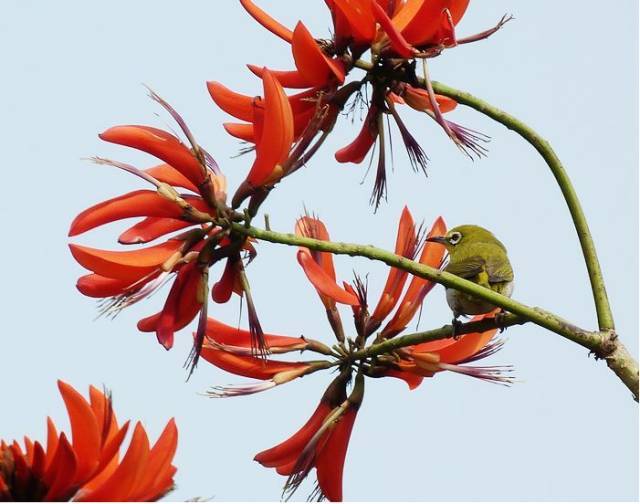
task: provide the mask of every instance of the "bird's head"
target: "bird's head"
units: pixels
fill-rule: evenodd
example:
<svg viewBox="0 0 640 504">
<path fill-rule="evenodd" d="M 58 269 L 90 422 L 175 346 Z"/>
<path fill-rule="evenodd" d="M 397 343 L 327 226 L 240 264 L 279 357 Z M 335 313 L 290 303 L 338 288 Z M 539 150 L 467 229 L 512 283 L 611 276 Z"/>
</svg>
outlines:
<svg viewBox="0 0 640 504">
<path fill-rule="evenodd" d="M 496 243 L 500 243 L 492 233 L 486 229 L 476 225 L 463 225 L 450 229 L 445 236 L 434 236 L 426 239 L 427 241 L 439 243 L 443 244 L 449 252 L 462 247 L 462 246 L 481 242 Z"/>
</svg>

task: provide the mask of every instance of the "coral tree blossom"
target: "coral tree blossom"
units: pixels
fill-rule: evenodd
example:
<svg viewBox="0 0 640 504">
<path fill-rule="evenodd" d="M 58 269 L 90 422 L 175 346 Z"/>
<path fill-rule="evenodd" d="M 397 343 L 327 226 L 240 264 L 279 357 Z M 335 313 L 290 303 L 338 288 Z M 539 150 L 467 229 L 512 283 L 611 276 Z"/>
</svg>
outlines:
<svg viewBox="0 0 640 504">
<path fill-rule="evenodd" d="M 276 70 L 248 64 L 250 72 L 263 79 L 264 95 L 256 98 L 236 93 L 218 82 L 208 83 L 211 96 L 219 107 L 241 122 L 230 122 L 223 125 L 229 134 L 255 146 L 257 154 L 251 173 L 234 198 L 234 206 L 261 186 L 273 184 L 310 158 L 322 143 L 350 98 L 355 97 L 346 110 L 353 111 L 360 103 L 367 109 L 361 129 L 355 139 L 334 154 L 339 163 L 361 163 L 375 144 L 379 143 L 376 178 L 372 201 L 377 206 L 386 193 L 385 115 L 394 119 L 414 169 L 425 171 L 428 158 L 401 118 L 396 108 L 405 105 L 434 119 L 451 139 L 467 154 L 481 156 L 487 151 L 482 144 L 488 140 L 486 136 L 445 119 L 444 114 L 456 109 L 456 101 L 433 91 L 426 62 L 449 48 L 487 38 L 511 18 L 505 17 L 493 28 L 469 37 L 457 38 L 456 28 L 469 6 L 470 0 L 325 0 L 334 27 L 331 39 L 320 39 L 313 36 L 301 20 L 291 30 L 278 22 L 251 0 L 240 0 L 241 4 L 256 21 L 290 46 L 294 70 Z M 271 130 L 262 126 L 267 116 L 280 114 L 281 129 Z M 364 79 L 347 81 L 349 74 L 357 67 L 368 72 Z M 278 103 L 271 98 L 278 87 L 298 90 L 289 96 L 278 92 Z M 278 170 L 268 175 L 260 168 L 266 159 L 271 167 L 275 159 Z M 296 144 L 294 155 L 284 162 L 292 141 Z M 365 86 L 371 86 L 368 102 L 363 99 Z M 359 59 L 370 52 L 370 62 Z"/>
<path fill-rule="evenodd" d="M 113 411 L 110 397 L 94 387 L 89 388 L 89 401 L 69 385 L 59 380 L 58 386 L 67 410 L 71 426 L 71 439 L 63 432 L 59 434 L 52 420 L 47 417 L 47 440 L 45 445 L 24 436 L 24 450 L 16 440 L 10 444 L 0 441 L 0 501 L 156 501 L 171 491 L 174 485 L 173 479 L 176 469 L 172 464 L 177 444 L 178 433 L 173 418 L 169 421 L 155 444 L 151 446 L 144 428 L 140 422 L 136 423 L 126 452 L 121 458 L 120 449 L 127 434 L 131 429 L 129 420 L 120 426 Z"/>
<path fill-rule="evenodd" d="M 262 332 L 250 292 L 242 258 L 252 259 L 256 253 L 251 241 L 215 224 L 217 218 L 231 222 L 238 217 L 226 205 L 227 181 L 215 161 L 196 141 L 181 117 L 165 102 L 152 91 L 151 96 L 165 107 L 177 121 L 188 141 L 188 146 L 172 133 L 149 126 L 129 125 L 112 127 L 99 136 L 102 140 L 140 150 L 159 159 L 161 163 L 143 171 L 127 164 L 96 157 L 96 163 L 112 165 L 136 175 L 151 185 L 151 189 L 136 190 L 96 204 L 80 213 L 70 225 L 69 236 L 76 236 L 109 223 L 131 218 L 140 219 L 119 235 L 118 242 L 128 248 L 124 250 L 101 250 L 77 244 L 70 244 L 71 253 L 78 263 L 91 272 L 78 280 L 77 287 L 84 295 L 102 300 L 102 313 L 115 315 L 122 309 L 147 298 L 168 282 L 172 282 L 162 310 L 137 322 L 139 331 L 155 333 L 159 342 L 168 350 L 173 346 L 175 332 L 185 327 L 199 315 L 199 328 L 191 358 L 192 366 L 197 363 L 204 334 L 209 294 L 215 303 L 226 303 L 234 293 L 245 297 L 249 313 L 253 348 L 259 352 L 264 351 Z M 208 273 L 211 265 L 226 259 L 226 266 L 219 280 L 209 290 Z M 258 163 L 259 180 L 268 176 L 278 159 L 271 157 Z M 271 82 L 267 77 L 265 87 Z"/>
<path fill-rule="evenodd" d="M 500 349 L 503 343 L 494 339 L 496 329 L 399 348 L 394 353 L 367 354 L 366 341 L 375 334 L 374 343 L 383 343 L 403 333 L 421 309 L 426 296 L 434 286 L 432 282 L 395 268 L 390 268 L 383 290 L 375 306 L 369 311 L 366 285 L 358 277 L 351 283 L 338 284 L 332 254 L 300 247 L 297 253 L 298 262 L 320 298 L 337 343 L 332 347 L 310 339 L 265 334 L 265 340 L 273 355 L 297 351 L 312 351 L 338 360 L 289 361 L 272 359 L 260 360 L 250 353 L 250 333 L 210 318 L 207 322 L 205 341 L 202 352 L 203 359 L 228 372 L 257 380 L 246 384 L 215 387 L 209 392 L 211 397 L 226 397 L 251 394 L 264 391 L 322 369 L 337 367 L 339 372 L 322 397 L 317 407 L 303 426 L 289 438 L 274 447 L 256 455 L 255 460 L 287 477 L 284 494 L 288 498 L 296 490 L 312 469 L 316 470 L 317 486 L 311 497 L 342 501 L 343 470 L 351 432 L 364 395 L 364 381 L 366 377 L 374 378 L 393 377 L 405 381 L 412 390 L 418 387 L 425 377 L 433 377 L 440 372 L 449 371 L 500 384 L 511 384 L 510 366 L 474 366 L 469 363 L 488 357 Z M 443 218 L 437 218 L 426 234 L 416 226 L 409 210 L 405 207 L 399 220 L 394 253 L 435 268 L 442 267 L 445 254 L 444 246 L 424 239 L 447 233 Z M 328 241 L 330 237 L 326 226 L 317 218 L 305 215 L 296 223 L 296 234 L 301 237 Z M 348 337 L 340 315 L 339 305 L 350 306 L 355 326 Z M 494 316 L 494 312 L 472 319 L 476 321 Z"/>
</svg>

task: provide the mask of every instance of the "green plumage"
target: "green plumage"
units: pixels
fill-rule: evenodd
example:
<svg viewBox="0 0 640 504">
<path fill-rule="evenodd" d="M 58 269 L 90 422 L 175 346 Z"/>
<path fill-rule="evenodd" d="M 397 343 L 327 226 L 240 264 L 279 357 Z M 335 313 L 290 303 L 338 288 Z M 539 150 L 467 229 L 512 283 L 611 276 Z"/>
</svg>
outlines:
<svg viewBox="0 0 640 504">
<path fill-rule="evenodd" d="M 449 252 L 449 261 L 445 271 L 469 280 L 503 295 L 510 297 L 513 290 L 514 274 L 508 258 L 506 248 L 491 232 L 479 226 L 471 225 L 462 225 L 452 229 L 443 237 L 437 237 L 430 239 L 443 244 Z M 491 312 L 495 307 L 489 303 L 460 292 L 454 289 L 447 289 L 447 300 L 456 318 L 460 315 L 473 315 Z"/>
</svg>

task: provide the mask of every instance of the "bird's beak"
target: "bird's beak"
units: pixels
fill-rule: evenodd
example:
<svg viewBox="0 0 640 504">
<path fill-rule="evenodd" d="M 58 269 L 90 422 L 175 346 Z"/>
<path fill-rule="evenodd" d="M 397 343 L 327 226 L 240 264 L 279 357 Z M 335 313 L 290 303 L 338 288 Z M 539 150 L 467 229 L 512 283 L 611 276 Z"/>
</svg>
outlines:
<svg viewBox="0 0 640 504">
<path fill-rule="evenodd" d="M 445 236 L 433 236 L 433 237 L 427 238 L 426 241 L 428 242 L 432 242 L 439 243 L 445 245 L 448 243 Z"/>
</svg>

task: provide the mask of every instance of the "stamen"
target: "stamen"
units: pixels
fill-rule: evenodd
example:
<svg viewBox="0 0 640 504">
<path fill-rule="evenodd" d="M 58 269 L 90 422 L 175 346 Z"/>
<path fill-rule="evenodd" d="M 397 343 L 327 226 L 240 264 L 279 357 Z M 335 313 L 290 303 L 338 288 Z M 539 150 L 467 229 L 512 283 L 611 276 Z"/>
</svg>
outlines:
<svg viewBox="0 0 640 504">
<path fill-rule="evenodd" d="M 143 179 L 158 188 L 160 187 L 161 183 L 156 179 L 147 173 L 131 165 L 124 163 L 112 160 L 105 158 L 94 156 L 87 159 L 99 165 L 106 165 L 115 167 L 121 169 L 137 176 Z"/>
<path fill-rule="evenodd" d="M 268 390 L 275 387 L 277 384 L 272 380 L 270 380 L 252 383 L 211 387 L 206 393 L 207 396 L 211 398 L 225 398 L 239 396 L 250 395 Z"/>
<path fill-rule="evenodd" d="M 387 183 L 385 157 L 385 145 L 384 124 L 382 118 L 382 114 L 379 113 L 377 117 L 378 132 L 379 142 L 378 161 L 375 180 L 374 187 L 370 200 L 370 204 L 374 205 L 374 213 L 376 212 L 382 199 L 387 200 Z"/>
<path fill-rule="evenodd" d="M 512 374 L 513 366 L 490 366 L 482 367 L 453 365 L 455 364 L 440 363 L 439 365 L 441 369 L 451 371 L 492 383 L 508 386 L 514 383 L 516 377 Z"/>
<path fill-rule="evenodd" d="M 492 341 L 475 354 L 457 364 L 465 364 L 477 361 L 488 357 L 494 354 L 499 351 L 503 347 L 507 340 L 501 339 L 493 339 Z"/>
<path fill-rule="evenodd" d="M 164 286 L 170 279 L 171 272 L 162 271 L 154 280 L 148 281 L 148 279 L 154 275 L 158 274 L 158 269 L 127 287 L 126 292 L 120 295 L 102 299 L 98 304 L 99 313 L 96 319 L 104 316 L 113 319 L 124 309 L 144 299 L 149 298 Z M 144 284 L 141 288 L 137 286 Z"/>
<path fill-rule="evenodd" d="M 505 24 L 514 19 L 515 19 L 513 15 L 509 15 L 505 14 L 500 20 L 497 25 L 492 28 L 474 35 L 463 38 L 457 40 L 457 44 L 463 44 L 470 43 L 485 39 L 489 37 L 502 28 Z"/>
<path fill-rule="evenodd" d="M 395 106 L 391 100 L 387 100 L 389 107 L 401 134 L 401 137 L 407 151 L 412 169 L 416 172 L 420 170 L 427 176 L 426 168 L 428 163 L 429 158 L 419 144 L 413 135 L 411 134 L 406 126 L 397 112 Z"/>
</svg>

